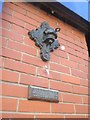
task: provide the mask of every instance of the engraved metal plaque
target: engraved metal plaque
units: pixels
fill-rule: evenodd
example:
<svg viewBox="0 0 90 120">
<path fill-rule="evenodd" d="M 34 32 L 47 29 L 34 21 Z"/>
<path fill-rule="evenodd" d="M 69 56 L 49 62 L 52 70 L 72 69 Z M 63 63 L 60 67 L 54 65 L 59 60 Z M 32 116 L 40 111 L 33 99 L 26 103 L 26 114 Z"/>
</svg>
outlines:
<svg viewBox="0 0 90 120">
<path fill-rule="evenodd" d="M 39 100 L 43 100 L 47 101 L 58 102 L 58 91 L 49 89 L 47 89 L 39 87 L 32 86 L 28 86 L 28 99 Z"/>
</svg>

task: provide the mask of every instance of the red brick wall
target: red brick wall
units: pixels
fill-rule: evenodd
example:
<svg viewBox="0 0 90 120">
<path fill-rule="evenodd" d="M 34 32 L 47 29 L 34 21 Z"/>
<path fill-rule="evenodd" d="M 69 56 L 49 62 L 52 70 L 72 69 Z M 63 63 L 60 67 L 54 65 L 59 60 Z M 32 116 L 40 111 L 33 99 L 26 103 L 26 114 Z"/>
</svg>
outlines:
<svg viewBox="0 0 90 120">
<path fill-rule="evenodd" d="M 87 47 L 84 34 L 71 26 L 50 15 L 29 3 L 4 3 L 2 17 L 0 16 L 2 19 L 2 40 L 0 39 L 0 44 L 2 41 L 2 52 L 2 56 L 0 59 L 0 64 L 2 61 L 2 68 L 3 66 L 2 75 L 2 89 L 2 112 L 3 110 L 2 116 L 6 118 L 11 117 L 18 117 L 33 118 L 31 117 L 38 118 L 44 117 L 59 118 L 71 118 L 76 117 L 81 118 L 87 117 L 88 111 L 88 75 L 87 77 L 88 69 L 88 56 Z M 49 62 L 43 62 L 41 59 L 39 54 L 40 52 L 39 48 L 35 46 L 35 43 L 31 40 L 30 40 L 28 35 L 28 31 L 40 26 L 42 21 L 47 21 L 53 28 L 60 27 L 61 29 L 60 33 L 58 33 L 58 40 L 60 44 L 65 46 L 65 50 L 61 50 L 61 46 L 51 54 L 51 58 Z M 52 103 L 48 102 L 40 101 L 27 100 L 28 92 L 28 85 L 32 85 L 37 86 L 59 90 L 59 103 Z M 49 70 L 49 75 L 45 70 L 45 66 L 47 66 Z M 1 23 L 1 18 L 0 21 Z"/>
</svg>

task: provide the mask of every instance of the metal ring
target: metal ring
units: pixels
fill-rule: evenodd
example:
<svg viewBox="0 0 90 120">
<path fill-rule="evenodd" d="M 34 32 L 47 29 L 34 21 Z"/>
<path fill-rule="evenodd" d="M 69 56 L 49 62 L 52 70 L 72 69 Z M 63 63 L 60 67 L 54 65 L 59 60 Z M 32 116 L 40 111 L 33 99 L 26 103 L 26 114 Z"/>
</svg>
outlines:
<svg viewBox="0 0 90 120">
<path fill-rule="evenodd" d="M 60 30 L 60 28 L 56 28 L 55 31 L 55 32 L 59 32 Z"/>
</svg>

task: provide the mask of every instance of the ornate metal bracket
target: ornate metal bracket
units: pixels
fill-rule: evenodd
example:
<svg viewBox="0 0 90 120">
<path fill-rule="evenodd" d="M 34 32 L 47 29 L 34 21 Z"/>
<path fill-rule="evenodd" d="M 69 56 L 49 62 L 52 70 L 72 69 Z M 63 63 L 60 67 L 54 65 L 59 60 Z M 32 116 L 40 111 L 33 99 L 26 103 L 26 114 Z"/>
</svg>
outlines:
<svg viewBox="0 0 90 120">
<path fill-rule="evenodd" d="M 42 60 L 45 61 L 49 61 L 50 59 L 50 52 L 53 51 L 55 50 L 53 49 L 57 49 L 60 45 L 58 41 L 59 40 L 55 40 L 57 37 L 57 32 L 61 31 L 60 30 L 60 28 L 56 28 L 55 30 L 49 26 L 50 25 L 46 22 L 42 22 L 44 23 L 41 23 L 41 26 L 35 30 L 33 30 L 29 32 L 28 33 L 28 34 L 32 40 L 34 40 L 36 45 L 39 47 L 40 47 L 41 51 L 40 53 L 41 55 Z"/>
</svg>

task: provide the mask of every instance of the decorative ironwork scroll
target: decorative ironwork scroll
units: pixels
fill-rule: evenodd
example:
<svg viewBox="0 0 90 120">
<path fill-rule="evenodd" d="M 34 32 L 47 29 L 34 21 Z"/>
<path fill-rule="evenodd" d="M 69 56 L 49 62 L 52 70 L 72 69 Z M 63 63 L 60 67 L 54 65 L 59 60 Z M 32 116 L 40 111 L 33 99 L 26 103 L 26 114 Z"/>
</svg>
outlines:
<svg viewBox="0 0 90 120">
<path fill-rule="evenodd" d="M 42 60 L 45 61 L 49 61 L 50 59 L 50 52 L 53 51 L 55 50 L 53 49 L 57 49 L 60 45 L 58 41 L 59 40 L 54 40 L 57 39 L 57 32 L 61 31 L 60 30 L 60 28 L 56 28 L 55 30 L 49 26 L 50 25 L 46 22 L 42 22 L 44 23 L 41 23 L 41 26 L 35 30 L 29 31 L 28 34 L 31 39 L 35 41 L 35 43 L 39 48 L 40 46 L 41 52 L 40 52 Z"/>
</svg>

